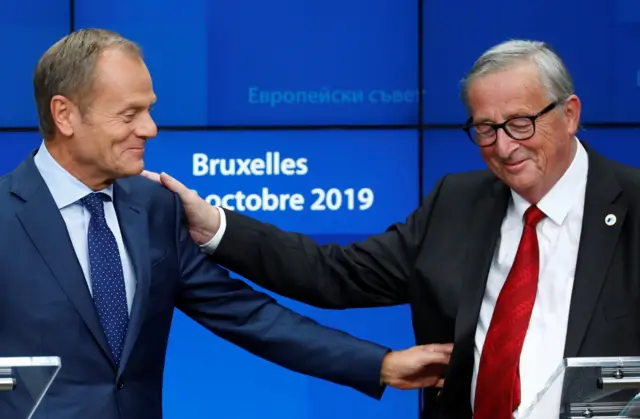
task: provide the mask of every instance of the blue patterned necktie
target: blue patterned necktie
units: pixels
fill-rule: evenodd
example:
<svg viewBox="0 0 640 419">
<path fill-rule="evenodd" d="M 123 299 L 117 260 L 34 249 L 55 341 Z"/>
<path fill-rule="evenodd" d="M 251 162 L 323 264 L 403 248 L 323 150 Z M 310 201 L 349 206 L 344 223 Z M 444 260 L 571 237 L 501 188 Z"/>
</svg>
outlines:
<svg viewBox="0 0 640 419">
<path fill-rule="evenodd" d="M 110 199 L 108 195 L 101 193 L 91 193 L 80 200 L 91 214 L 88 232 L 88 244 L 91 282 L 92 286 L 94 303 L 115 362 L 119 364 L 128 327 L 128 310 L 123 271 L 119 251 L 115 238 L 106 221 L 104 210 L 104 201 Z"/>
</svg>

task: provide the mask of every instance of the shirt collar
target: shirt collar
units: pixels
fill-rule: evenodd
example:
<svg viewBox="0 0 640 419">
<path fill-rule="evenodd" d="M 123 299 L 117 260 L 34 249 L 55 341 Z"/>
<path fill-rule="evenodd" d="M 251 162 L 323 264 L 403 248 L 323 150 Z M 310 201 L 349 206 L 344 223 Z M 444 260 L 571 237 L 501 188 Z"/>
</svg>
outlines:
<svg viewBox="0 0 640 419">
<path fill-rule="evenodd" d="M 571 164 L 567 170 L 546 195 L 541 199 L 537 205 L 555 224 L 561 225 L 572 207 L 576 198 L 581 190 L 585 187 L 588 171 L 588 156 L 586 150 L 576 137 L 577 147 L 577 151 Z M 515 212 L 521 219 L 525 212 L 531 205 L 528 201 L 513 191 L 511 191 Z"/>
<path fill-rule="evenodd" d="M 82 198 L 94 191 L 75 178 L 58 163 L 48 151 L 44 142 L 43 142 L 34 158 L 34 162 L 47 186 L 58 208 L 62 209 L 77 202 Z M 110 185 L 101 191 L 113 199 L 113 185 Z"/>
</svg>

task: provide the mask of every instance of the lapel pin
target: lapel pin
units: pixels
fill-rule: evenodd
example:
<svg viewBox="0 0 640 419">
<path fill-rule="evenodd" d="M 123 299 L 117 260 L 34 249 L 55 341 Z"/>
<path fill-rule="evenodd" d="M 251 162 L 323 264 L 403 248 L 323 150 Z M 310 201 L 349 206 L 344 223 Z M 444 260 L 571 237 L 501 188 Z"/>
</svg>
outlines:
<svg viewBox="0 0 640 419">
<path fill-rule="evenodd" d="M 605 218 L 605 224 L 608 226 L 614 226 L 617 220 L 616 216 L 613 214 L 608 214 Z"/>
</svg>

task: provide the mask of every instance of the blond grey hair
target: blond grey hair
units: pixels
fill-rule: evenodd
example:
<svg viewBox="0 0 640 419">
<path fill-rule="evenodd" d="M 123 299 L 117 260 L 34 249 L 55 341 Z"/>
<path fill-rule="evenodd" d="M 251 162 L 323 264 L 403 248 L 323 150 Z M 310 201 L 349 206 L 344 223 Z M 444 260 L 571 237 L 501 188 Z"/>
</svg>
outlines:
<svg viewBox="0 0 640 419">
<path fill-rule="evenodd" d="M 557 53 L 545 42 L 525 40 L 509 40 L 493 47 L 488 50 L 476 61 L 468 74 L 462 81 L 462 87 L 461 98 L 468 112 L 470 112 L 468 92 L 470 86 L 473 81 L 482 76 L 499 72 L 528 60 L 536 65 L 542 85 L 543 85 L 549 100 L 562 102 L 574 93 L 574 86 L 571 76 L 564 63 Z"/>
<path fill-rule="evenodd" d="M 39 120 L 39 131 L 45 139 L 52 137 L 55 133 L 56 126 L 51 113 L 51 101 L 54 96 L 61 95 L 74 102 L 83 112 L 86 106 L 90 102 L 94 88 L 95 78 L 95 67 L 101 53 L 110 48 L 119 48 L 126 52 L 142 58 L 142 51 L 138 45 L 115 32 L 103 29 L 82 29 L 67 35 L 52 46 L 44 53 L 38 62 L 34 72 L 33 80 L 35 101 Z"/>
</svg>

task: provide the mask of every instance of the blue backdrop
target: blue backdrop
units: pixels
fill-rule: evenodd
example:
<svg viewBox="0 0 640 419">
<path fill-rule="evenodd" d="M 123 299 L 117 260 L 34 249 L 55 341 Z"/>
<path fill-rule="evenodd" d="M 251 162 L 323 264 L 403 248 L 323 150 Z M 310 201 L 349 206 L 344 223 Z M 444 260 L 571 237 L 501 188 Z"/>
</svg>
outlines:
<svg viewBox="0 0 640 419">
<path fill-rule="evenodd" d="M 159 100 L 153 116 L 162 128 L 158 138 L 149 142 L 146 157 L 147 168 L 166 171 L 187 183 L 203 197 L 287 229 L 309 234 L 320 242 L 348 243 L 382 231 L 391 223 L 403 220 L 419 203 L 419 197 L 446 173 L 485 167 L 478 152 L 458 126 L 466 119 L 459 97 L 459 81 L 481 53 L 495 43 L 511 38 L 534 38 L 550 42 L 564 58 L 575 79 L 577 92 L 583 101 L 585 129 L 579 136 L 610 157 L 636 166 L 640 160 L 640 56 L 636 52 L 640 37 L 640 4 L 634 0 L 598 2 L 538 0 L 534 5 L 506 0 L 448 2 L 439 0 L 285 0 L 236 2 L 217 0 L 74 0 L 25 0 L 0 2 L 0 43 L 4 59 L 0 68 L 0 89 L 4 94 L 0 107 L 0 175 L 11 170 L 40 142 L 31 84 L 32 72 L 41 53 L 73 28 L 102 27 L 117 31 L 142 45 Z M 167 419 L 193 417 L 306 419 L 362 417 L 384 419 L 417 417 L 417 393 L 388 390 L 380 403 L 353 391 L 278 368 L 215 337 L 178 311 L 172 331 L 165 377 L 165 409 Z M 327 312 L 277 297 L 285 304 L 321 322 L 398 349 L 414 345 L 408 307 Z"/>
<path fill-rule="evenodd" d="M 574 79 L 576 90 L 584 105 L 583 121 L 587 123 L 640 122 L 640 112 L 634 104 L 640 99 L 640 54 L 636 53 L 640 39 L 640 3 L 635 0 L 586 1 L 578 0 L 538 0 L 534 3 L 511 2 L 507 0 L 493 0 L 482 2 L 465 1 L 461 4 L 457 2 L 430 0 L 424 2 L 424 80 L 425 92 L 424 121 L 428 123 L 463 123 L 465 118 L 464 108 L 459 99 L 459 81 L 483 51 L 495 44 L 511 38 L 537 39 L 549 42 L 563 58 Z"/>
<path fill-rule="evenodd" d="M 419 61 L 416 52 L 418 47 L 416 5 L 414 1 L 365 0 L 351 1 L 335 0 L 313 1 L 283 0 L 264 1 L 254 0 L 239 2 L 215 0 L 164 0 L 161 7 L 153 0 L 119 0 L 111 1 L 77 0 L 75 22 L 78 27 L 109 27 L 141 43 L 147 52 L 148 64 L 156 80 L 159 99 L 156 115 L 158 122 L 165 125 L 270 125 L 293 124 L 416 124 L 418 120 L 417 70 Z M 189 103 L 184 107 L 176 107 L 175 103 Z"/>
</svg>

